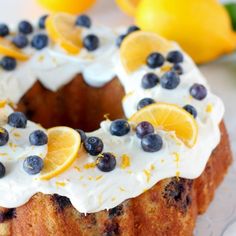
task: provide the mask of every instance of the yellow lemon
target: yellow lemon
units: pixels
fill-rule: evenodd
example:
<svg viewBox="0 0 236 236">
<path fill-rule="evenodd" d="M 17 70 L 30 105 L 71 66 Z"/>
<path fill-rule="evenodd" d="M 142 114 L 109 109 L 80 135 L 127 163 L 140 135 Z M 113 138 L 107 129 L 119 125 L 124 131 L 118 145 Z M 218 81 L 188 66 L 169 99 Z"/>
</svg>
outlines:
<svg viewBox="0 0 236 236">
<path fill-rule="evenodd" d="M 117 5 L 119 6 L 122 11 L 128 15 L 133 16 L 135 15 L 135 13 L 138 3 L 139 5 L 140 0 L 116 0 Z"/>
<path fill-rule="evenodd" d="M 78 152 L 80 147 L 81 142 L 80 135 L 73 129 L 66 127 L 55 127 L 48 130 L 48 152 L 44 160 L 44 167 L 41 173 L 40 180 L 48 180 L 62 173 L 66 170 L 71 166 L 78 156 Z"/>
<path fill-rule="evenodd" d="M 3 56 L 8 56 L 12 57 L 16 59 L 22 60 L 26 60 L 30 57 L 24 53 L 12 44 L 12 42 L 4 38 L 1 38 L 0 36 L 0 54 L 5 55 Z"/>
<path fill-rule="evenodd" d="M 75 54 L 79 53 L 80 49 L 82 48 L 81 35 L 81 30 L 79 27 L 75 26 L 76 16 L 65 13 L 57 13 L 50 15 L 47 19 L 45 25 L 50 38 L 55 42 L 57 43 L 69 53 L 71 54 Z"/>
<path fill-rule="evenodd" d="M 219 55 L 230 52 L 236 48 L 236 33 L 233 32 L 229 16 L 223 6 L 215 0 L 157 0 L 159 1 L 151 0 L 141 0 L 141 1 L 136 10 L 136 23 L 144 30 L 155 32 L 166 38 L 177 41 L 193 58 L 198 63 L 206 62 L 217 58 Z"/>
<path fill-rule="evenodd" d="M 76 13 L 80 13 L 85 11 L 91 7 L 95 2 L 95 0 L 38 0 L 38 1 L 42 6 L 51 11 L 56 12 L 61 12 Z"/>
<path fill-rule="evenodd" d="M 188 147 L 193 147 L 196 142 L 198 134 L 198 126 L 195 120 L 192 115 L 191 115 L 186 111 L 182 108 L 172 104 L 162 103 L 155 103 L 157 104 L 150 105 L 140 110 L 133 115 L 129 120 L 137 124 L 143 121 L 147 121 L 151 123 L 155 127 L 168 131 L 174 131 L 177 137 L 183 141 Z"/>
<path fill-rule="evenodd" d="M 120 52 L 121 62 L 128 72 L 131 72 L 137 69 L 146 63 L 146 60 L 149 54 L 155 52 L 161 52 L 163 53 L 168 51 L 171 47 L 172 46 L 170 42 L 161 37 L 154 33 L 141 31 L 137 31 L 127 36 L 123 41 L 120 48 Z"/>
</svg>

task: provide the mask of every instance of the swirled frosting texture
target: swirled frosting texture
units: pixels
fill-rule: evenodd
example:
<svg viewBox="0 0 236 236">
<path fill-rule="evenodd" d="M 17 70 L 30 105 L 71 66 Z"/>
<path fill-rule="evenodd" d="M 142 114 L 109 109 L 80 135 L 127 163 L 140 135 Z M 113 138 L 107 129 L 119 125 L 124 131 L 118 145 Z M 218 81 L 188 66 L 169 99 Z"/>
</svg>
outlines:
<svg viewBox="0 0 236 236">
<path fill-rule="evenodd" d="M 99 136 L 104 141 L 104 152 L 111 152 L 115 154 L 117 162 L 116 168 L 111 172 L 105 173 L 94 167 L 95 158 L 85 152 L 81 151 L 80 156 L 66 172 L 48 181 L 39 181 L 36 176 L 30 176 L 22 170 L 22 160 L 26 155 L 36 154 L 44 158 L 47 151 L 47 145 L 33 150 L 28 141 L 28 135 L 32 129 L 36 129 L 37 125 L 31 122 L 28 123 L 26 130 L 13 130 L 6 123 L 6 118 L 1 118 L 1 125 L 10 132 L 10 141 L 16 144 L 15 151 L 11 145 L 0 147 L 0 161 L 6 166 L 7 174 L 4 178 L 0 179 L 0 205 L 4 207 L 17 207 L 27 202 L 35 193 L 40 192 L 48 194 L 56 193 L 68 197 L 77 210 L 84 213 L 96 212 L 114 207 L 127 199 L 138 196 L 161 180 L 169 177 L 176 176 L 193 179 L 198 177 L 203 171 L 212 151 L 220 141 L 219 122 L 223 119 L 224 107 L 220 99 L 213 94 L 207 84 L 205 79 L 188 56 L 184 53 L 184 61 L 182 65 L 184 72 L 180 77 L 182 83 L 174 90 L 165 90 L 159 85 L 151 89 L 145 90 L 141 87 L 141 79 L 144 74 L 151 71 L 161 76 L 163 72 L 159 69 L 152 70 L 145 66 L 131 74 L 127 73 L 121 63 L 118 51 L 114 45 L 116 35 L 115 31 L 103 27 L 96 30 L 97 35 L 102 38 L 102 45 L 100 49 L 91 54 L 84 50 L 77 56 L 70 56 L 53 45 L 44 50 L 36 53 L 29 61 L 21 65 L 13 72 L 1 72 L 0 91 L 1 99 L 7 98 L 16 102 L 33 85 L 37 78 L 50 90 L 55 91 L 68 82 L 78 73 L 82 73 L 86 82 L 92 86 L 98 87 L 103 85 L 117 75 L 125 89 L 126 95 L 123 101 L 124 110 L 128 118 L 137 111 L 137 104 L 143 97 L 150 97 L 157 101 L 172 103 L 182 106 L 192 104 L 198 111 L 197 121 L 199 128 L 199 134 L 196 145 L 191 149 L 187 147 L 177 138 L 173 132 L 167 132 L 160 130 L 155 130 L 163 139 L 163 147 L 160 152 L 152 153 L 145 152 L 141 149 L 140 142 L 133 131 L 122 137 L 111 136 L 109 131 L 110 121 L 101 122 L 101 128 L 87 135 Z M 208 90 L 208 95 L 204 100 L 198 101 L 192 98 L 189 93 L 189 89 L 194 82 L 204 84 Z M 13 111 L 6 105 L 0 112 L 5 117 Z M 21 137 L 19 142 L 14 136 L 13 132 L 19 132 Z M 177 45 L 173 44 L 173 49 L 179 49 Z M 94 32 L 95 28 L 88 30 Z M 85 30 L 84 34 L 89 33 Z"/>
</svg>

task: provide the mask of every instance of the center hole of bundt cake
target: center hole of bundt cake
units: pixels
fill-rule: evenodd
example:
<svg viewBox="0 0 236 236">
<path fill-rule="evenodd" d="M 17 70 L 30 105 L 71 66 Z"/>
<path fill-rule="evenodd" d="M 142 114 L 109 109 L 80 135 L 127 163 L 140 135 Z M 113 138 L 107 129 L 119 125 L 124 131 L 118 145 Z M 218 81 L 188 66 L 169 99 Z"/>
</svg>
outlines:
<svg viewBox="0 0 236 236">
<path fill-rule="evenodd" d="M 71 81 L 71 82 L 55 92 L 53 92 L 45 88 L 40 82 L 36 82 L 32 88 L 23 96 L 18 105 L 18 109 L 26 114 L 27 118 L 35 122 L 40 123 L 43 127 L 48 128 L 55 126 L 68 126 L 74 128 L 80 128 L 87 132 L 92 131 L 100 127 L 100 122 L 104 119 L 104 115 L 108 115 L 109 119 L 114 119 L 124 117 L 121 101 L 124 95 L 124 91 L 118 79 L 116 78 L 109 82 L 101 88 L 95 88 L 90 86 L 85 83 L 81 75 L 79 75 Z"/>
</svg>

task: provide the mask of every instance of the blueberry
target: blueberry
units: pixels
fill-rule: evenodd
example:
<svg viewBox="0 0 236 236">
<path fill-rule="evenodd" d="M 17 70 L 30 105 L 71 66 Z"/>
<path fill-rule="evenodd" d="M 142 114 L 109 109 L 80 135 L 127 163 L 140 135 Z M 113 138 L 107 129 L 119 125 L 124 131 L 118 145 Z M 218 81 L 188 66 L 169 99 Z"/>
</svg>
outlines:
<svg viewBox="0 0 236 236">
<path fill-rule="evenodd" d="M 40 172 L 43 168 L 44 165 L 43 160 L 43 159 L 38 156 L 34 155 L 35 156 L 30 156 L 25 159 L 23 163 L 23 169 L 30 175 L 34 175 L 40 173 Z"/>
<path fill-rule="evenodd" d="M 182 108 L 184 109 L 189 113 L 195 118 L 197 117 L 197 110 L 195 109 L 196 108 L 191 105 L 186 105 Z"/>
<path fill-rule="evenodd" d="M 168 53 L 167 56 L 167 61 L 171 62 L 172 63 L 179 63 L 183 62 L 184 58 L 182 53 L 179 51 L 172 51 Z"/>
<path fill-rule="evenodd" d="M 0 127 L 0 146 L 4 146 L 6 143 L 7 145 L 7 143 L 9 139 L 9 134 L 7 130 L 3 128 Z"/>
<path fill-rule="evenodd" d="M 49 15 L 44 15 L 40 17 L 38 23 L 38 27 L 41 29 L 45 29 L 45 22 L 48 16 Z"/>
<path fill-rule="evenodd" d="M 141 145 L 144 151 L 149 152 L 156 152 L 160 150 L 162 148 L 163 144 L 162 138 L 157 134 L 148 134 L 144 136 L 141 140 Z"/>
<path fill-rule="evenodd" d="M 21 21 L 18 26 L 18 28 L 19 32 L 25 34 L 29 34 L 33 32 L 33 28 L 31 24 L 32 23 L 30 23 L 27 21 Z"/>
<path fill-rule="evenodd" d="M 150 105 L 156 102 L 155 101 L 155 100 L 151 98 L 144 98 L 140 100 L 137 106 L 137 110 L 139 110 L 146 106 Z"/>
<path fill-rule="evenodd" d="M 176 72 L 170 71 L 167 72 L 162 76 L 160 81 L 161 85 L 163 88 L 171 90 L 171 89 L 175 89 L 179 84 L 180 83 L 180 79 Z"/>
<path fill-rule="evenodd" d="M 0 26 L 0 36 L 3 37 L 7 36 L 9 33 L 9 29 L 7 25 L 3 23 L 1 23 Z"/>
<path fill-rule="evenodd" d="M 134 25 L 133 25 L 129 27 L 127 31 L 127 34 L 129 34 L 136 31 L 139 31 L 140 29 L 138 26 Z"/>
<path fill-rule="evenodd" d="M 34 35 L 33 39 L 32 37 L 32 41 L 31 43 L 32 47 L 33 47 L 38 50 L 40 50 L 44 48 L 48 45 L 48 36 L 45 34 L 36 34 L 38 35 Z"/>
<path fill-rule="evenodd" d="M 35 146 L 39 146 L 46 145 L 48 142 L 48 138 L 46 134 L 41 130 L 37 130 L 33 132 L 32 132 L 29 137 L 30 144 Z"/>
<path fill-rule="evenodd" d="M 149 122 L 145 121 L 144 121 L 140 123 L 136 126 L 136 134 L 138 138 L 142 138 L 146 135 L 149 134 L 154 133 L 154 127 Z"/>
<path fill-rule="evenodd" d="M 8 117 L 8 124 L 13 127 L 18 128 L 25 128 L 27 124 L 27 119 L 25 115 L 21 112 L 13 112 L 15 113 L 11 113 Z"/>
<path fill-rule="evenodd" d="M 81 15 L 77 17 L 76 21 L 76 25 L 78 26 L 87 27 L 85 28 L 90 28 L 91 26 L 91 20 L 89 16 L 85 15 Z"/>
<path fill-rule="evenodd" d="M 80 135 L 82 143 L 83 142 L 85 141 L 87 137 L 84 131 L 80 129 L 76 129 L 76 130 Z"/>
<path fill-rule="evenodd" d="M 4 165 L 0 162 L 0 178 L 3 178 L 5 176 L 6 170 Z"/>
<path fill-rule="evenodd" d="M 114 155 L 110 153 L 103 153 L 98 156 L 96 161 L 98 169 L 104 172 L 109 172 L 115 169 L 116 163 L 116 159 Z"/>
<path fill-rule="evenodd" d="M 192 85 L 190 89 L 190 93 L 192 97 L 198 100 L 203 100 L 207 95 L 207 90 L 204 85 L 199 84 L 195 83 L 197 84 Z"/>
<path fill-rule="evenodd" d="M 5 56 L 1 59 L 0 63 L 1 67 L 5 70 L 7 71 L 11 71 L 15 69 L 17 64 L 16 60 L 14 58 L 6 56 Z"/>
<path fill-rule="evenodd" d="M 83 42 L 83 46 L 89 51 L 93 51 L 97 49 L 99 46 L 99 39 L 96 35 L 90 34 L 91 35 L 87 35 L 84 39 Z"/>
<path fill-rule="evenodd" d="M 130 126 L 128 122 L 126 121 L 128 120 L 120 119 L 116 119 L 118 120 L 114 120 L 111 124 L 110 129 L 110 133 L 115 136 L 123 136 L 130 132 Z"/>
<path fill-rule="evenodd" d="M 17 35 L 13 38 L 12 42 L 15 46 L 19 48 L 23 48 L 27 46 L 29 42 L 27 37 L 25 35 L 21 34 L 18 35 Z"/>
<path fill-rule="evenodd" d="M 179 64 L 174 64 L 172 68 L 172 71 L 176 72 L 178 75 L 182 75 L 183 73 L 183 69 L 181 65 Z"/>
<path fill-rule="evenodd" d="M 120 47 L 124 39 L 127 35 L 125 34 L 120 35 L 116 40 L 116 43 L 117 47 Z"/>
<path fill-rule="evenodd" d="M 102 152 L 103 148 L 103 143 L 101 139 L 97 137 L 88 137 L 84 142 L 84 147 L 87 152 L 91 155 L 96 156 Z"/>
<path fill-rule="evenodd" d="M 144 75 L 142 79 L 142 87 L 145 89 L 149 89 L 154 87 L 158 84 L 159 80 L 158 76 L 156 74 L 152 73 L 148 73 Z"/>
<path fill-rule="evenodd" d="M 165 59 L 162 54 L 155 52 L 156 53 L 152 53 L 147 57 L 146 62 L 146 63 L 148 66 L 149 67 L 153 69 L 160 67 L 164 64 L 165 60 Z"/>
</svg>

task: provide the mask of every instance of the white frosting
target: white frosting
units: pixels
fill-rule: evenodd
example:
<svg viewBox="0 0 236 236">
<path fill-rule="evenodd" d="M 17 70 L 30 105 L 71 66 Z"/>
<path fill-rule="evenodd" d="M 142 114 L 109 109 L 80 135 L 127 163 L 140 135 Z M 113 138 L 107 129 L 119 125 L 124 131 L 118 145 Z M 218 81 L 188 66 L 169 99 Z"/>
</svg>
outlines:
<svg viewBox="0 0 236 236">
<path fill-rule="evenodd" d="M 80 156 L 66 172 L 48 181 L 39 181 L 36 176 L 31 176 L 22 170 L 22 160 L 28 155 L 36 154 L 45 157 L 47 150 L 47 146 L 37 148 L 29 146 L 28 134 L 34 129 L 39 127 L 30 121 L 26 129 L 12 129 L 5 124 L 1 125 L 10 131 L 10 141 L 17 145 L 16 151 L 8 146 L 0 147 L 0 161 L 6 166 L 7 174 L 4 178 L 0 179 L 0 206 L 7 207 L 16 207 L 22 205 L 38 192 L 50 194 L 56 193 L 68 197 L 77 210 L 84 213 L 96 212 L 114 207 L 127 199 L 138 196 L 161 180 L 169 177 L 178 176 L 191 179 L 197 178 L 203 171 L 211 153 L 220 141 L 219 124 L 223 117 L 224 107 L 220 99 L 211 93 L 205 79 L 188 56 L 184 54 L 184 62 L 182 66 L 184 70 L 184 74 L 180 76 L 181 84 L 174 90 L 167 90 L 157 86 L 151 89 L 145 90 L 141 88 L 141 77 L 149 71 L 153 71 L 160 76 L 163 72 L 159 69 L 151 70 L 144 66 L 132 74 L 127 74 L 120 61 L 118 51 L 114 45 L 116 34 L 107 28 L 85 30 L 83 34 L 91 32 L 96 33 L 100 38 L 102 47 L 93 53 L 88 53 L 84 48 L 78 56 L 70 56 L 55 46 L 51 46 L 37 53 L 27 62 L 22 64 L 13 72 L 1 72 L 0 89 L 1 99 L 7 98 L 17 102 L 20 98 L 34 83 L 37 77 L 45 87 L 54 91 L 70 81 L 75 74 L 82 72 L 87 83 L 95 87 L 103 85 L 117 75 L 123 85 L 127 95 L 123 102 L 125 112 L 128 118 L 137 111 L 137 104 L 143 97 L 150 97 L 158 101 L 173 103 L 183 106 L 191 103 L 198 111 L 197 121 L 199 128 L 199 133 L 196 145 L 192 148 L 188 148 L 176 137 L 174 132 L 155 131 L 163 137 L 163 147 L 159 152 L 153 153 L 144 152 L 141 147 L 140 142 L 133 131 L 122 137 L 111 136 L 109 131 L 110 121 L 101 122 L 101 128 L 87 135 L 100 137 L 104 143 L 104 152 L 113 152 L 117 158 L 117 167 L 109 173 L 102 172 L 96 168 L 87 168 L 85 164 L 94 163 L 96 158 L 91 156 L 85 152 L 80 151 Z M 204 84 L 208 90 L 208 95 L 204 100 L 198 101 L 189 96 L 189 89 L 194 82 Z M 7 106 L 0 110 L 0 114 L 11 114 L 11 109 Z M 124 155 L 128 156 L 131 165 L 121 165 Z M 17 139 L 13 137 L 13 132 L 21 132 L 21 138 Z M 173 49 L 180 48 L 173 44 Z"/>
</svg>

